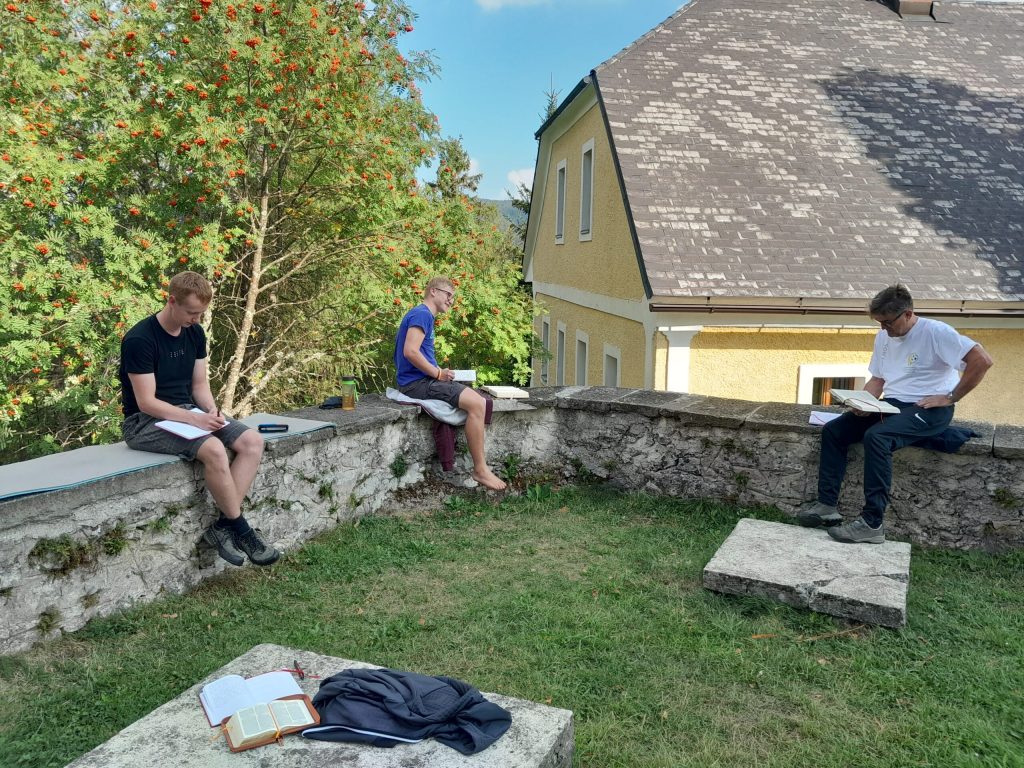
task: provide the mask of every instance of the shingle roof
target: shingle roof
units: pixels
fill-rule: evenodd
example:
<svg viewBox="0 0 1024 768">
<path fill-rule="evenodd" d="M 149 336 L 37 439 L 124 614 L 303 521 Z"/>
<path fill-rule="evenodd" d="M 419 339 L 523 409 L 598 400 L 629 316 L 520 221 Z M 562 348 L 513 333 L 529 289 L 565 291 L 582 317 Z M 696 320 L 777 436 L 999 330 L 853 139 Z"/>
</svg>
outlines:
<svg viewBox="0 0 1024 768">
<path fill-rule="evenodd" d="M 936 5 L 939 22 L 904 22 L 888 6 L 863 0 L 696 0 L 594 71 L 653 294 L 659 297 L 777 297 L 864 298 L 897 279 L 908 284 L 917 299 L 1024 301 L 1024 3 L 944 2 Z"/>
</svg>

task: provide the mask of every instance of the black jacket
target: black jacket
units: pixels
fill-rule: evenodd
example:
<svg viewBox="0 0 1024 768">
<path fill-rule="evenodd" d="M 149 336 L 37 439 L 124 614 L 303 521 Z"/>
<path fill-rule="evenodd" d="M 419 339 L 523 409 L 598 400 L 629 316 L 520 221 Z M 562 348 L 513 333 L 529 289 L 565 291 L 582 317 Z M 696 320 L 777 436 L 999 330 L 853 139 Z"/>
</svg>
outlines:
<svg viewBox="0 0 1024 768">
<path fill-rule="evenodd" d="M 414 741 L 432 737 L 464 754 L 473 754 L 488 747 L 507 731 L 511 724 L 511 713 L 484 698 L 478 690 L 462 681 L 441 676 L 435 677 L 388 669 L 349 669 L 324 680 L 312 703 L 322 717 L 320 727 L 307 730 L 302 735 L 312 739 L 363 743 L 390 748 L 403 741 Z"/>
</svg>

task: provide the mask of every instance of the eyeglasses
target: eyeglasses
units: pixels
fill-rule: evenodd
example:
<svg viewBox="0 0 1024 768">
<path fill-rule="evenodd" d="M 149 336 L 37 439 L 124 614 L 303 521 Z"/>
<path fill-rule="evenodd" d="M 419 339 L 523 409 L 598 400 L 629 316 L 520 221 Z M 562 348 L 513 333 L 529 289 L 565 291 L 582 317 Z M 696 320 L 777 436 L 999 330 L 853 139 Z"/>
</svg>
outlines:
<svg viewBox="0 0 1024 768">
<path fill-rule="evenodd" d="M 893 317 L 889 318 L 885 320 L 878 320 L 879 325 L 884 329 L 892 329 L 894 325 L 905 313 L 900 313 Z"/>
<path fill-rule="evenodd" d="M 439 291 L 446 295 L 449 302 L 453 301 L 454 297 L 454 291 L 450 291 L 436 287 L 433 289 Z"/>
</svg>

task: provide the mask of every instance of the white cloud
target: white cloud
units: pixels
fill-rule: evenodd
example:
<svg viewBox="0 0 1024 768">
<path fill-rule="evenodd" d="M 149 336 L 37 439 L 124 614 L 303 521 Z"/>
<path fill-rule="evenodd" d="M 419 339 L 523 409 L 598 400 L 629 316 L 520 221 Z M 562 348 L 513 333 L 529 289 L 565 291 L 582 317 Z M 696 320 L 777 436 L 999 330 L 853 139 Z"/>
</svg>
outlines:
<svg viewBox="0 0 1024 768">
<path fill-rule="evenodd" d="M 534 172 L 534 168 L 530 167 L 511 171 L 507 174 L 508 181 L 513 185 L 513 189 L 517 189 L 520 183 L 524 185 L 528 188 L 532 188 Z"/>
<path fill-rule="evenodd" d="M 477 4 L 485 11 L 496 11 L 508 7 L 522 7 L 539 5 L 547 2 L 549 0 L 476 0 Z"/>
<path fill-rule="evenodd" d="M 470 163 L 468 173 L 470 175 L 475 175 L 481 173 L 480 166 L 478 162 L 475 158 L 469 157 Z"/>
</svg>

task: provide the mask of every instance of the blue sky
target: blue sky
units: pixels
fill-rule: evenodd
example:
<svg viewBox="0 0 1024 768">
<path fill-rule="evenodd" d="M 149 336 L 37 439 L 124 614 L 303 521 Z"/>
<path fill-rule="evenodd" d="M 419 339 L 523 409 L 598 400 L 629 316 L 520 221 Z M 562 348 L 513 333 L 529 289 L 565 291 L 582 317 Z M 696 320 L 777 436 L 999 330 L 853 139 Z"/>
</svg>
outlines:
<svg viewBox="0 0 1024 768">
<path fill-rule="evenodd" d="M 552 79 L 561 101 L 589 71 L 674 13 L 685 0 L 408 0 L 417 17 L 413 33 L 404 36 L 402 49 L 431 52 L 441 72 L 422 87 L 425 106 L 438 115 L 443 136 L 461 136 L 477 172 L 484 174 L 478 194 L 485 198 L 506 198 L 506 190 L 514 189 L 514 177 L 530 182 L 537 152 L 534 136 Z M 432 169 L 423 178 L 434 178 Z"/>
</svg>

